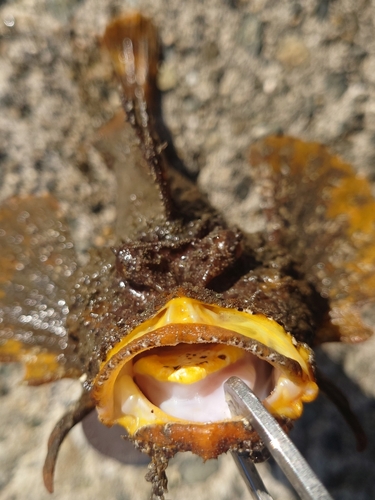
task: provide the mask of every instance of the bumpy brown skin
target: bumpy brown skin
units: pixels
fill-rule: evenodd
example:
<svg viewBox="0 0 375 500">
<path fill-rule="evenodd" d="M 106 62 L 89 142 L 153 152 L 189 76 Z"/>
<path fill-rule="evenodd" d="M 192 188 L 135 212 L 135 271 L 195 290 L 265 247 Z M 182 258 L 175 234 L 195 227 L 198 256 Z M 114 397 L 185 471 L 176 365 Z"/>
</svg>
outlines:
<svg viewBox="0 0 375 500">
<path fill-rule="evenodd" d="M 160 145 L 152 129 L 145 98 L 154 95 L 155 60 L 145 81 L 127 86 L 128 81 L 134 82 L 134 74 L 128 75 L 129 68 L 118 64 L 122 41 L 132 36 L 136 63 L 149 60 L 138 50 L 156 42 L 155 30 L 150 21 L 138 14 L 115 20 L 108 28 L 104 40 L 112 57 L 123 89 L 124 107 L 128 121 L 138 136 L 145 161 L 139 168 L 146 168 L 145 183 L 149 182 L 159 204 L 156 210 L 157 218 L 144 224 L 139 234 L 131 240 L 121 233 L 122 242 L 113 249 L 94 250 L 86 268 L 79 268 L 66 226 L 50 198 L 42 199 L 36 205 L 32 199 L 11 200 L 0 209 L 0 361 L 26 361 L 25 353 L 32 351 L 35 358 L 51 355 L 45 367 L 40 370 L 30 367 L 29 383 L 42 383 L 63 377 L 84 378 L 82 398 L 57 425 L 51 437 L 44 473 L 46 486 L 51 492 L 54 466 L 59 446 L 69 429 L 95 406 L 91 392 L 100 367 L 111 349 L 137 326 L 150 318 L 173 297 L 184 295 L 203 302 L 264 315 L 280 324 L 298 340 L 312 345 L 319 331 L 319 340 L 332 339 L 360 340 L 371 334 L 372 328 L 364 324 L 364 316 L 374 305 L 375 274 L 374 223 L 375 203 L 364 183 L 359 182 L 351 168 L 330 155 L 319 145 L 307 145 L 291 138 L 270 138 L 254 146 L 251 156 L 260 183 L 265 180 L 263 194 L 269 208 L 269 219 L 278 230 L 270 230 L 264 235 L 248 236 L 236 228 L 229 228 L 193 185 L 171 169 L 166 168 Z M 232 447 L 252 451 L 254 457 L 262 458 L 262 447 L 256 435 L 241 422 L 207 426 L 197 441 L 189 444 L 183 436 L 188 429 L 177 424 L 170 426 L 151 426 L 140 429 L 134 438 L 137 445 L 155 457 L 150 475 L 156 496 L 161 497 L 165 482 L 165 470 L 168 458 L 177 451 L 189 449 L 204 456 L 204 436 L 218 434 L 216 456 Z M 342 222 L 347 191 L 353 199 L 347 220 Z M 306 191 L 306 197 L 299 202 L 296 195 L 302 185 Z M 330 197 L 324 198 L 324 184 L 329 183 Z M 346 295 L 342 295 L 341 281 L 347 278 Z M 326 228 L 330 246 L 321 230 L 322 225 Z M 49 308 L 54 314 L 47 319 L 44 311 Z M 149 55 L 159 53 L 150 46 Z M 285 420 L 281 424 L 287 428 L 291 423 Z M 128 210 L 130 203 L 124 203 L 123 210 Z M 332 264 L 331 251 L 337 258 Z M 366 218 L 360 217 L 364 206 Z M 306 158 L 311 160 L 305 169 Z M 314 209 L 324 207 L 319 213 Z"/>
<path fill-rule="evenodd" d="M 155 35 L 152 25 L 137 14 L 123 19 L 117 19 L 107 29 L 103 40 L 113 60 L 123 90 L 124 106 L 128 121 L 136 131 L 154 183 L 158 186 L 163 210 L 157 209 L 158 217 L 133 238 L 114 248 L 111 256 L 107 251 L 100 257 L 94 256 L 87 269 L 82 272 L 75 290 L 67 323 L 70 343 L 76 344 L 76 352 L 87 377 L 85 388 L 91 391 L 101 364 L 110 350 L 137 326 L 150 318 L 172 298 L 183 295 L 207 303 L 238 310 L 250 310 L 255 314 L 263 314 L 279 323 L 298 340 L 310 343 L 328 308 L 328 304 L 320 299 L 312 287 L 299 277 L 293 262 L 284 251 L 270 246 L 259 236 L 249 237 L 236 228 L 228 228 L 223 218 L 213 210 L 195 187 L 172 169 L 167 168 L 147 113 L 147 96 L 153 95 L 153 71 L 149 73 L 149 78 L 138 87 L 127 83 L 134 80 L 134 74 L 127 75 L 128 68 L 118 62 L 125 38 L 132 37 L 136 64 L 143 64 L 143 56 L 139 54 L 140 40 L 151 44 L 155 42 Z M 185 439 L 189 429 L 182 425 L 154 425 L 139 430 L 133 438 L 139 447 L 153 456 L 156 471 L 152 478 L 155 494 L 160 494 L 165 480 L 163 459 L 179 451 L 192 450 L 206 459 L 214 457 L 230 449 L 246 449 L 256 460 L 265 459 L 265 451 L 256 434 L 242 422 L 227 423 L 219 425 L 194 425 L 194 444 Z M 207 436 L 211 436 L 216 446 L 207 447 Z M 291 423 L 284 419 L 280 423 L 287 428 Z M 105 372 L 100 376 L 104 379 L 109 375 Z M 263 347 L 255 346 L 261 354 Z"/>
<path fill-rule="evenodd" d="M 173 231 L 168 223 L 134 242 L 122 245 L 114 250 L 113 256 L 107 254 L 105 260 L 95 264 L 93 273 L 83 273 L 75 292 L 75 296 L 67 322 L 70 339 L 75 342 L 78 356 L 84 366 L 83 371 L 88 374 L 88 383 L 92 383 L 98 372 L 100 363 L 104 361 L 109 350 L 136 327 L 151 317 L 173 297 L 184 295 L 204 302 L 239 310 L 250 310 L 255 314 L 263 314 L 279 323 L 298 340 L 310 343 L 327 307 L 318 308 L 322 301 L 317 299 L 317 295 L 307 283 L 293 277 L 293 267 L 286 257 L 280 258 L 280 266 L 275 268 L 275 259 L 257 261 L 262 256 L 248 245 L 240 231 L 228 229 L 223 225 L 211 227 L 210 221 L 196 220 L 187 225 L 172 224 Z"/>
<path fill-rule="evenodd" d="M 169 300 L 183 292 L 188 297 L 226 307 L 260 313 L 278 322 L 299 341 L 311 343 L 317 328 L 328 311 L 328 302 L 322 299 L 296 270 L 295 264 L 286 251 L 268 243 L 259 235 L 249 237 L 236 228 L 229 228 L 222 217 L 212 208 L 194 185 L 166 164 L 147 109 L 154 110 L 155 90 L 155 57 L 158 53 L 156 32 L 151 22 L 138 13 L 117 18 L 108 26 L 103 37 L 103 43 L 111 57 L 122 90 L 124 107 L 128 122 L 136 132 L 147 164 L 140 166 L 152 173 L 144 182 L 158 188 L 163 210 L 158 206 L 156 212 L 158 216 L 134 238 L 113 249 L 113 255 L 106 253 L 102 260 L 95 258 L 81 275 L 67 322 L 71 341 L 76 343 L 77 351 L 88 377 L 88 384 L 92 383 L 109 350 L 137 326 L 151 317 Z M 135 66 L 127 67 L 121 56 L 125 39 L 132 39 Z M 149 67 L 145 67 L 145 49 L 148 54 Z M 85 342 L 79 341 L 84 334 Z"/>
<path fill-rule="evenodd" d="M 115 249 L 109 261 L 105 260 L 99 269 L 96 265 L 94 275 L 83 273 L 67 324 L 72 339 L 76 342 L 78 357 L 85 363 L 84 371 L 88 376 L 85 387 L 90 388 L 98 372 L 100 363 L 105 360 L 108 351 L 136 327 L 151 317 L 173 297 L 182 295 L 224 307 L 251 310 L 276 320 L 301 341 L 311 341 L 320 317 L 316 308 L 316 296 L 310 286 L 287 273 L 292 267 L 285 257 L 280 259 L 279 269 L 272 267 L 275 260 L 257 261 L 261 256 L 248 244 L 240 231 L 226 228 L 224 224 L 198 219 L 187 224 L 169 223 L 152 230 L 137 241 L 125 244 Z M 205 459 L 214 458 L 231 449 L 245 449 L 256 462 L 266 459 L 267 453 L 255 432 L 241 422 L 227 422 L 220 424 L 193 424 L 191 429 L 185 425 L 173 424 L 148 426 L 139 430 L 132 438 L 139 448 L 152 456 L 154 461 L 161 458 L 162 449 L 164 460 L 179 451 L 193 451 Z M 155 494 L 160 494 L 165 480 L 164 468 L 159 469 L 155 462 L 155 474 L 151 477 Z M 290 420 L 280 419 L 281 425 L 286 429 L 290 428 Z M 259 350 L 266 360 L 268 354 Z M 104 372 L 103 379 L 110 375 Z M 186 439 L 193 434 L 195 439 Z M 113 359 L 113 366 L 119 360 Z M 169 346 L 176 342 L 168 341 Z"/>
</svg>

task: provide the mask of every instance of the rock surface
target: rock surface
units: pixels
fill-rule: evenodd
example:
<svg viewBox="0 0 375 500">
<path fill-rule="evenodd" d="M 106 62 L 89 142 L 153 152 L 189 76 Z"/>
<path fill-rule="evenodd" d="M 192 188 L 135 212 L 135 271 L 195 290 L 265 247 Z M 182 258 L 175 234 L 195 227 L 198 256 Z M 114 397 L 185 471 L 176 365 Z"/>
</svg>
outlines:
<svg viewBox="0 0 375 500">
<path fill-rule="evenodd" d="M 258 228 L 248 214 L 253 204 L 246 151 L 253 140 L 276 131 L 324 143 L 375 181 L 374 157 L 375 121 L 375 4 L 370 1 L 331 0 L 277 1 L 212 0 L 183 2 L 176 0 L 53 0 L 11 0 L 0 2 L 0 200 L 15 194 L 52 192 L 63 205 L 80 251 L 85 252 L 114 220 L 114 179 L 94 148 L 86 147 L 86 156 L 81 151 L 95 130 L 108 120 L 120 105 L 110 67 L 102 62 L 98 39 L 111 15 L 137 7 L 152 17 L 160 29 L 164 48 L 163 79 L 165 117 L 179 154 L 190 172 L 199 174 L 199 183 L 216 205 L 232 220 L 248 231 Z M 143 500 L 149 497 L 149 486 L 143 479 L 147 465 L 126 465 L 101 454 L 89 445 L 80 425 L 70 433 L 62 447 L 57 468 L 55 492 L 51 497 L 43 488 L 41 473 L 49 431 L 79 392 L 79 384 L 67 380 L 47 387 L 29 388 L 19 384 L 22 376 L 19 366 L 0 366 L 0 500 L 88 499 Z M 348 395 L 367 432 L 370 444 L 365 452 L 357 455 L 354 439 L 337 411 L 323 396 L 308 407 L 291 436 L 336 500 L 369 500 L 375 498 L 375 339 L 360 346 L 326 345 L 318 355 L 319 365 Z M 245 499 L 250 498 L 229 455 L 203 465 L 198 458 L 182 454 L 172 461 L 169 471 L 170 499 Z M 261 465 L 261 473 L 272 494 L 279 500 L 296 498 L 273 463 Z"/>
</svg>

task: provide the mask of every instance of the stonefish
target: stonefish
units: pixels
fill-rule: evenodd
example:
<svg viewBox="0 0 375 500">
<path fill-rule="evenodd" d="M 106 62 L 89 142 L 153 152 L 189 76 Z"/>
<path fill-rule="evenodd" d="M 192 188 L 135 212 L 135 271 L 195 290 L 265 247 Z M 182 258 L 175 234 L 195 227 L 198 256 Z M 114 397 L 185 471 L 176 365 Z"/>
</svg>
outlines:
<svg viewBox="0 0 375 500">
<path fill-rule="evenodd" d="M 165 470 L 169 458 L 179 451 L 191 451 L 207 460 L 233 449 L 248 452 L 256 462 L 267 458 L 262 443 L 245 418 L 232 418 L 224 397 L 223 382 L 234 374 L 248 383 L 286 431 L 300 417 L 304 403 L 315 400 L 319 389 L 328 389 L 315 368 L 312 347 L 326 341 L 358 342 L 367 338 L 373 333 L 370 314 L 375 305 L 375 204 L 367 180 L 357 177 L 353 168 L 328 152 L 324 146 L 284 136 L 269 137 L 251 146 L 250 161 L 253 181 L 259 188 L 261 204 L 267 223 L 264 233 L 249 235 L 227 224 L 224 217 L 210 206 L 194 184 L 171 165 L 157 136 L 155 82 L 159 53 L 157 32 L 150 20 L 136 12 L 115 19 L 107 28 L 102 41 L 111 57 L 121 89 L 125 114 L 114 129 L 98 132 L 98 147 L 111 153 L 113 136 L 130 130 L 139 137 L 131 146 L 138 150 L 138 161 L 117 165 L 119 192 L 117 232 L 119 241 L 110 248 L 92 249 L 88 264 L 79 266 L 70 233 L 57 203 L 51 196 L 11 198 L 0 209 L 0 361 L 21 361 L 25 367 L 25 379 L 31 386 L 70 377 L 82 380 L 82 396 L 56 426 L 51 435 L 44 470 L 46 489 L 53 491 L 53 474 L 59 447 L 69 430 L 95 408 L 103 425 L 121 424 L 128 439 L 153 459 L 147 478 L 153 483 L 153 494 L 160 499 L 166 486 Z"/>
</svg>

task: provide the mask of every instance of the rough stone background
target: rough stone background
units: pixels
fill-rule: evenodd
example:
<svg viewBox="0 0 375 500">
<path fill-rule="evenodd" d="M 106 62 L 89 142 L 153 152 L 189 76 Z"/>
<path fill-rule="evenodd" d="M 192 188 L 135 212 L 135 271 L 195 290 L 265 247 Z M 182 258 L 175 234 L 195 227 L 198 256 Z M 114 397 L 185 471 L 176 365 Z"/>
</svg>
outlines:
<svg viewBox="0 0 375 500">
<path fill-rule="evenodd" d="M 368 0 L 214 0 L 182 2 L 178 0 L 1 0 L 0 5 L 0 200 L 19 193 L 53 192 L 63 206 L 82 254 L 114 220 L 114 179 L 94 148 L 85 145 L 96 129 L 111 117 L 120 105 L 115 83 L 98 47 L 99 36 L 113 13 L 139 7 L 159 25 L 165 53 L 159 84 L 164 93 L 165 118 L 181 157 L 192 174 L 200 172 L 199 182 L 215 204 L 225 211 L 228 218 L 253 231 L 255 222 L 247 216 L 253 204 L 246 151 L 253 140 L 277 131 L 326 144 L 375 182 L 375 2 Z M 80 425 L 72 431 L 62 446 L 56 474 L 55 492 L 51 497 L 43 488 L 41 472 L 49 432 L 80 389 L 78 384 L 66 380 L 50 386 L 29 389 L 21 384 L 21 368 L 3 365 L 0 370 L 0 500 L 88 499 L 141 500 L 148 498 L 149 486 L 143 479 L 146 465 L 124 464 L 100 454 L 87 441 Z M 375 339 L 358 346 L 327 345 L 318 354 L 319 365 L 347 393 L 369 436 L 369 447 L 362 455 L 356 452 L 354 439 L 336 409 L 322 397 L 307 407 L 291 436 L 336 500 L 369 500 L 375 498 Z M 190 455 L 179 455 L 169 468 L 170 499 L 250 499 L 229 456 L 205 464 Z M 275 499 L 296 499 L 276 467 L 271 463 L 261 466 L 261 473 Z M 112 454 L 126 456 L 125 444 L 121 443 Z M 129 461 L 140 459 L 129 452 Z"/>
</svg>

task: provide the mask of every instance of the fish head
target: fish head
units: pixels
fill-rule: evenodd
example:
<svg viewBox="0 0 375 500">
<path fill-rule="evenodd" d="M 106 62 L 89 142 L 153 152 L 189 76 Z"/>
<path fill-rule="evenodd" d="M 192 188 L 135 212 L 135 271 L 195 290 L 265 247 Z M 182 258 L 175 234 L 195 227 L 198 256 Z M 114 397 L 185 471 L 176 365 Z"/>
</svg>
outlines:
<svg viewBox="0 0 375 500">
<path fill-rule="evenodd" d="M 128 308 L 115 306 L 118 325 L 124 324 L 124 334 L 115 344 L 109 347 L 94 382 L 94 395 L 100 420 L 108 426 L 118 424 L 125 428 L 128 437 L 144 450 L 167 449 L 173 454 L 179 451 L 192 451 L 205 459 L 214 458 L 231 449 L 245 450 L 261 459 L 263 446 L 247 421 L 240 417 L 232 417 L 225 398 L 224 383 L 230 376 L 238 376 L 244 380 L 285 428 L 290 428 L 291 422 L 301 416 L 304 403 L 314 400 L 318 393 L 318 387 L 315 381 L 313 352 L 306 342 L 297 339 L 282 324 L 266 314 L 266 309 L 246 306 L 246 300 L 230 298 L 238 286 L 256 273 L 256 269 L 252 269 L 225 292 L 218 293 L 212 289 L 219 275 L 227 271 L 221 267 L 219 253 L 230 253 L 227 244 L 235 257 L 226 261 L 234 273 L 242 254 L 248 259 L 248 252 L 238 248 L 223 238 L 220 245 L 209 248 L 208 240 L 216 240 L 210 233 L 199 241 L 195 238 L 175 255 L 177 243 L 170 248 L 166 258 L 167 266 L 160 262 L 163 252 L 159 247 L 155 255 L 163 270 L 164 281 L 156 278 L 156 262 L 143 254 L 136 266 L 130 257 L 131 251 L 128 246 L 117 252 L 117 275 L 121 275 L 122 297 L 128 299 Z M 189 267 L 198 246 L 206 249 L 195 269 Z M 137 323 L 119 316 L 131 313 L 133 306 L 137 311 Z M 249 284 L 247 300 L 258 296 L 261 290 L 251 289 Z M 285 307 L 287 302 L 279 301 L 280 308 Z M 113 304 L 120 303 L 119 299 L 113 299 Z M 181 267 L 181 262 L 185 265 L 185 274 Z M 144 310 L 140 311 L 142 297 Z"/>
</svg>

